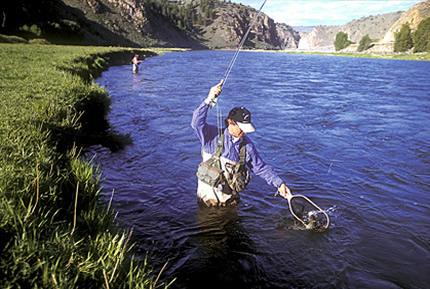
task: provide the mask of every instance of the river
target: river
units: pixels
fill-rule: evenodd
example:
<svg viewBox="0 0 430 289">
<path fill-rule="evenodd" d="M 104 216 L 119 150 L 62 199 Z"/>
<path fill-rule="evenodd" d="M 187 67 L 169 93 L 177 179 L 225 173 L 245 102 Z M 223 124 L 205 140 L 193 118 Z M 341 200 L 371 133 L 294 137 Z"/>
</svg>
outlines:
<svg viewBox="0 0 430 289">
<path fill-rule="evenodd" d="M 192 51 L 188 52 L 173 52 L 144 60 L 137 75 L 131 72 L 131 65 L 112 67 L 96 81 L 111 94 L 112 104 L 109 121 L 113 129 L 132 138 L 132 143 L 116 153 L 100 146 L 92 146 L 88 152 L 104 170 L 103 194 L 108 201 L 114 189 L 113 205 L 118 213 L 117 221 L 127 227 L 133 227 L 137 253 L 143 256 L 150 250 L 156 271 L 169 261 L 163 274 L 165 278 L 178 278 L 170 288 L 429 288 L 430 277 L 430 62 L 423 62 L 277 53 L 241 52 L 220 97 L 219 109 L 225 117 L 233 106 L 243 105 L 251 111 L 256 131 L 249 135 L 263 158 L 286 182 L 294 194 L 305 194 L 329 213 L 331 227 L 324 232 L 305 230 L 296 223 L 289 211 L 287 201 L 275 195 L 275 189 L 255 175 L 241 197 L 241 202 L 237 208 L 202 209 L 197 205 L 195 172 L 201 159 L 199 141 L 190 126 L 192 112 L 206 96 L 210 88 L 222 78 L 234 52 L 224 51 Z M 216 125 L 216 109 L 209 113 L 208 121 Z"/>
</svg>

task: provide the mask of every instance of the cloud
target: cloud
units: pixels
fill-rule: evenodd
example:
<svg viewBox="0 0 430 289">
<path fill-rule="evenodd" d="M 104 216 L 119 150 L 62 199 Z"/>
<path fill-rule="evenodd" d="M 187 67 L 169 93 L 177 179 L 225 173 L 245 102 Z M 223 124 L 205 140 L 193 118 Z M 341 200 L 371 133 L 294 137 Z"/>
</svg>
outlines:
<svg viewBox="0 0 430 289">
<path fill-rule="evenodd" d="M 286 23 L 293 26 L 337 25 L 345 24 L 351 20 L 369 16 L 407 10 L 416 4 L 423 1 L 405 0 L 369 0 L 365 1 L 351 0 L 327 0 L 323 1 L 303 0 L 299 1 L 281 0 L 268 0 L 265 5 L 263 12 L 278 22 Z M 250 0 L 234 1 L 258 9 L 264 1 Z"/>
</svg>

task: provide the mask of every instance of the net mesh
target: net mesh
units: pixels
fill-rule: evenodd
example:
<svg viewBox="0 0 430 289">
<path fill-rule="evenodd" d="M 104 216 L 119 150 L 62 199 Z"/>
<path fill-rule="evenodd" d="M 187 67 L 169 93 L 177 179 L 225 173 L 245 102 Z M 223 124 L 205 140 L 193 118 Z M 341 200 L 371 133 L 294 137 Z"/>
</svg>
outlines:
<svg viewBox="0 0 430 289">
<path fill-rule="evenodd" d="M 303 224 L 309 229 L 325 229 L 327 226 L 329 221 L 325 213 L 315 206 L 305 198 L 301 196 L 294 196 L 290 202 L 290 209 L 293 214 L 296 218 L 300 219 Z"/>
</svg>

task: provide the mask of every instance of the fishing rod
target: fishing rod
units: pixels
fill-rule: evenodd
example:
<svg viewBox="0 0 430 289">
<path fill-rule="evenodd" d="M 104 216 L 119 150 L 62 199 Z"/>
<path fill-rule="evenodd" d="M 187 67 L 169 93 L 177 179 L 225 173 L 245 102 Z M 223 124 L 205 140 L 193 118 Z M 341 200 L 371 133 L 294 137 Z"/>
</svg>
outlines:
<svg viewBox="0 0 430 289">
<path fill-rule="evenodd" d="M 264 0 L 264 1 L 252 21 L 245 34 L 237 48 L 234 55 L 231 60 L 225 73 L 221 81 L 220 82 L 221 86 L 221 90 L 223 88 L 229 75 L 236 60 L 240 51 L 248 36 L 252 27 L 260 14 L 267 0 Z M 211 102 L 211 106 L 212 108 L 215 104 L 216 106 L 217 99 L 214 99 L 212 103 Z"/>
</svg>

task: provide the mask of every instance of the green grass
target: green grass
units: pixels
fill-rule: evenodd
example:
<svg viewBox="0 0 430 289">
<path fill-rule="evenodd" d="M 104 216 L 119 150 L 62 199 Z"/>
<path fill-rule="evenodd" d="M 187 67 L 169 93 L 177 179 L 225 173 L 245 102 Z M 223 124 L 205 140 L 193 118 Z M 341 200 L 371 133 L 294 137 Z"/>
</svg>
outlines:
<svg viewBox="0 0 430 289">
<path fill-rule="evenodd" d="M 100 169 L 79 156 L 79 147 L 108 138 L 106 117 L 110 102 L 107 92 L 90 81 L 110 65 L 130 62 L 134 51 L 121 48 L 10 44 L 0 44 L 0 254 L 0 288 L 155 288 L 158 279 L 146 259 L 136 260 L 130 249 L 130 232 L 122 231 L 114 222 L 112 209 L 99 201 L 100 182 Z M 140 55 L 153 56 L 154 51 L 139 51 Z"/>
</svg>

